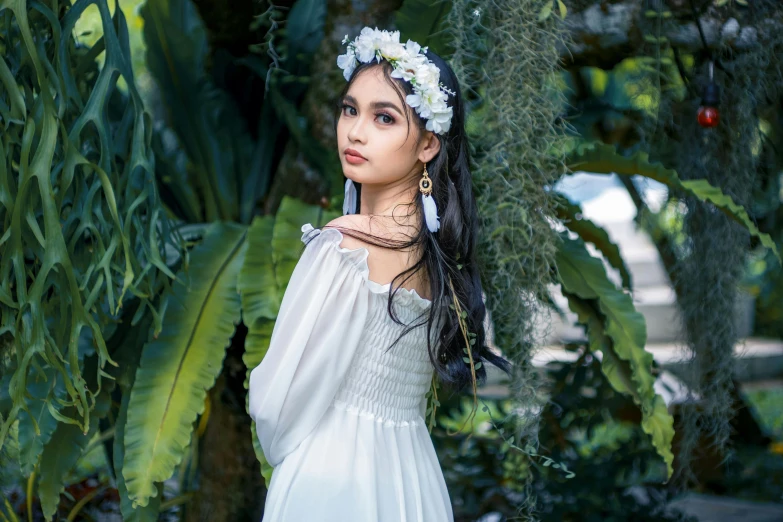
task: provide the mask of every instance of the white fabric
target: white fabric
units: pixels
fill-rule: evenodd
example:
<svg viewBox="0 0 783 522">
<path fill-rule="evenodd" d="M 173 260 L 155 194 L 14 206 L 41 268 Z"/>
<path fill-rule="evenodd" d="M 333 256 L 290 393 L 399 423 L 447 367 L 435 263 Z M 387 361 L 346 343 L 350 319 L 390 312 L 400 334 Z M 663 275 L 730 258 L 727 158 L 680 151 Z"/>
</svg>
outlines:
<svg viewBox="0 0 783 522">
<path fill-rule="evenodd" d="M 249 411 L 256 424 L 260 445 L 274 470 L 265 503 L 264 522 L 454 522 L 448 490 L 423 415 L 433 370 L 427 353 L 426 326 L 417 327 L 402 338 L 391 350 L 385 351 L 404 329 L 390 318 L 387 311 L 388 286 L 370 280 L 366 248 L 348 249 L 339 246 L 343 235 L 336 229 L 315 230 L 309 222 L 302 227 L 302 240 L 313 237 L 298 262 L 286 290 L 265 358 L 250 374 Z M 433 305 L 414 290 L 398 289 L 394 303 L 396 316 L 406 324 L 424 322 Z"/>
<path fill-rule="evenodd" d="M 343 215 L 356 214 L 356 209 L 357 191 L 355 186 L 350 178 L 347 178 L 344 186 L 344 190 Z"/>
</svg>

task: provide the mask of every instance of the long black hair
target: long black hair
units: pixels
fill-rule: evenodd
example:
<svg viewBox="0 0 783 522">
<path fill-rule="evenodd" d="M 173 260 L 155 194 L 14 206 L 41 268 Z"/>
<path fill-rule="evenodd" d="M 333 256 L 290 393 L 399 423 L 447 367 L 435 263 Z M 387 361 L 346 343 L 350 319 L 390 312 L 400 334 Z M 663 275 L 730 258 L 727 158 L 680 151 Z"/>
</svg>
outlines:
<svg viewBox="0 0 783 522">
<path fill-rule="evenodd" d="M 447 104 L 453 108 L 450 130 L 445 134 L 435 134 L 441 145 L 439 152 L 426 166 L 432 182 L 432 192 L 440 217 L 440 229 L 433 234 L 426 226 L 421 198 L 415 197 L 409 209 L 421 216 L 418 231 L 409 241 L 394 240 L 335 225 L 343 233 L 375 245 L 396 250 L 415 246 L 422 257 L 412 266 L 396 276 L 391 283 L 387 310 L 397 324 L 403 325 L 394 312 L 392 301 L 400 286 L 417 272 L 424 269 L 430 284 L 431 306 L 425 322 L 409 325 L 400 338 L 414 328 L 426 325 L 429 356 L 439 381 L 452 391 L 459 391 L 472 383 L 472 369 L 466 361 L 466 339 L 460 327 L 457 309 L 463 310 L 464 321 L 474 341 L 470 341 L 477 383 L 485 383 L 486 375 L 484 361 L 489 362 L 510 374 L 511 363 L 492 351 L 486 344 L 485 319 L 486 314 L 475 250 L 479 230 L 477 208 L 473 192 L 469 147 L 465 129 L 465 109 L 458 81 L 451 67 L 439 56 L 429 49 L 425 55 L 440 69 L 440 81 L 454 93 L 448 95 Z M 381 67 L 386 81 L 395 89 L 407 114 L 408 133 L 412 119 L 417 127 L 417 146 L 424 137 L 426 122 L 405 101 L 405 96 L 413 93 L 412 85 L 404 80 L 391 77 L 393 67 L 386 59 L 379 62 L 359 63 L 337 99 L 335 119 L 335 133 L 344 103 L 344 98 L 357 76 L 371 67 Z M 436 346 L 431 343 L 433 328 L 438 328 Z M 355 183 L 359 202 L 361 198 L 361 184 Z M 400 278 L 404 278 L 398 286 L 394 283 Z M 458 301 L 455 306 L 454 293 Z"/>
</svg>

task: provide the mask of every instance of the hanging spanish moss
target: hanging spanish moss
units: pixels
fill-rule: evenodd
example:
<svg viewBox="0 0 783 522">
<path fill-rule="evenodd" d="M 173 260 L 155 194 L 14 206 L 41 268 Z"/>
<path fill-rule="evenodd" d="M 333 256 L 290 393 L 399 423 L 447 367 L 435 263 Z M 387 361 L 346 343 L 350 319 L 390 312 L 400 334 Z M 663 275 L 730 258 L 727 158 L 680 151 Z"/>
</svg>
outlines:
<svg viewBox="0 0 783 522">
<path fill-rule="evenodd" d="M 682 179 L 706 179 L 747 209 L 751 207 L 753 190 L 760 185 L 764 169 L 759 166 L 760 135 L 758 114 L 764 107 L 776 103 L 783 91 L 781 60 L 783 56 L 783 35 L 773 24 L 763 23 L 765 9 L 773 8 L 773 2 L 761 1 L 751 9 L 710 9 L 709 16 L 727 23 L 733 17 L 740 27 L 753 27 L 757 38 L 755 47 L 740 53 L 734 50 L 729 39 L 724 40 L 719 48 L 707 48 L 696 55 L 693 69 L 687 72 L 681 60 L 678 73 L 671 58 L 680 59 L 660 36 L 665 32 L 664 16 L 648 18 L 646 28 L 652 36 L 646 55 L 658 58 L 658 75 L 654 75 L 657 113 L 648 117 L 644 125 L 645 147 L 652 156 L 677 171 Z M 736 324 L 739 285 L 750 246 L 748 231 L 711 205 L 691 197 L 680 198 L 684 204 L 683 231 L 687 241 L 672 255 L 673 263 L 668 268 L 677 294 L 683 338 L 690 356 L 686 380 L 692 394 L 691 400 L 681 409 L 681 440 L 677 459 L 676 482 L 685 487 L 695 483 L 698 453 L 706 451 L 716 452 L 726 458 L 731 456 L 731 422 L 733 415 L 733 353 L 740 336 Z M 706 128 L 697 122 L 697 113 L 702 102 L 703 87 L 710 82 L 710 61 L 714 62 L 713 80 L 720 90 L 719 124 Z M 687 90 L 683 93 L 671 88 L 673 75 L 683 74 Z M 653 8 L 663 10 L 666 3 L 654 2 Z M 694 19 L 705 14 L 694 9 Z"/>
<path fill-rule="evenodd" d="M 534 346 L 540 343 L 536 336 L 536 322 L 544 322 L 541 303 L 555 272 L 555 255 L 558 239 L 549 222 L 556 213 L 549 189 L 564 172 L 564 158 L 551 155 L 552 150 L 560 150 L 565 134 L 556 122 L 565 102 L 562 93 L 553 87 L 553 77 L 561 62 L 558 49 L 565 45 L 560 19 L 553 16 L 542 22 L 537 21 L 541 9 L 548 0 L 497 0 L 489 1 L 455 0 L 445 25 L 454 37 L 454 52 L 449 62 L 465 86 L 463 90 L 477 102 L 467 126 L 474 149 L 474 187 L 478 201 L 481 231 L 479 251 L 483 286 L 492 323 L 494 344 L 516 365 L 509 388 L 522 413 L 510 420 L 516 425 L 518 445 L 537 447 L 537 413 L 540 407 L 536 374 L 531 361 Z M 527 507 L 533 506 L 532 498 L 528 495 Z"/>
</svg>

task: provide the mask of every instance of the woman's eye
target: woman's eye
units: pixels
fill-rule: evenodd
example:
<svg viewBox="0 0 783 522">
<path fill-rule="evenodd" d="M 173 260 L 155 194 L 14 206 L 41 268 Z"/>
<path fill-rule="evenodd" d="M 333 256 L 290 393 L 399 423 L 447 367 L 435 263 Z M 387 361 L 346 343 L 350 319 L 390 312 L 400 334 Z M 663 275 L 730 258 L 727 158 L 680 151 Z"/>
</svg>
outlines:
<svg viewBox="0 0 783 522">
<path fill-rule="evenodd" d="M 378 117 L 383 117 L 388 118 L 389 121 L 384 122 L 388 124 L 394 123 L 394 119 L 389 115 L 385 113 L 379 113 Z"/>
<path fill-rule="evenodd" d="M 395 122 L 393 117 L 386 113 L 378 113 L 378 118 L 387 118 L 387 120 L 380 120 L 386 124 L 391 124 Z M 346 109 L 353 110 L 355 111 L 355 108 L 346 104 L 342 104 L 341 108 L 344 114 Z M 348 113 L 350 115 L 354 115 L 356 114 Z"/>
</svg>

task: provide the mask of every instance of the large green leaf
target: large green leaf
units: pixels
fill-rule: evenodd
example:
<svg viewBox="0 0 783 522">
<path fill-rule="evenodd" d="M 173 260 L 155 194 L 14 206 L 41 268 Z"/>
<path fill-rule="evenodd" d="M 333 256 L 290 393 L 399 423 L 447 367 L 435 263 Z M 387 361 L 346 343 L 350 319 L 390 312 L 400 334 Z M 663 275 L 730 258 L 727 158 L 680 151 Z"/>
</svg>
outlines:
<svg viewBox="0 0 783 522">
<path fill-rule="evenodd" d="M 150 72 L 155 78 L 168 113 L 167 122 L 176 135 L 187 159 L 187 171 L 200 199 L 200 204 L 195 204 L 187 186 L 181 187 L 174 183 L 176 179 L 164 180 L 169 191 L 174 193 L 180 205 L 190 207 L 181 218 L 204 212 L 201 221 L 212 222 L 218 220 L 240 221 L 240 208 L 239 202 L 249 178 L 254 174 L 248 167 L 252 158 L 253 145 L 238 108 L 229 95 L 216 87 L 207 74 L 205 62 L 208 50 L 205 28 L 193 3 L 188 0 L 147 0 L 141 10 L 144 21 L 144 37 L 147 47 L 147 61 Z M 167 170 L 170 172 L 176 168 L 170 165 Z"/>
<path fill-rule="evenodd" d="M 428 47 L 441 57 L 447 57 L 450 43 L 449 34 L 443 27 L 446 16 L 451 7 L 451 2 L 443 0 L 405 0 L 400 8 L 395 14 L 395 24 L 401 34 L 400 41 L 404 43 L 409 39 L 417 42 L 423 47 Z"/>
<path fill-rule="evenodd" d="M 129 497 L 125 479 L 122 473 L 125 456 L 125 436 L 127 424 L 127 414 L 131 390 L 127 390 L 123 395 L 118 417 L 114 427 L 115 431 L 113 459 L 118 493 L 120 500 L 120 508 L 124 522 L 154 522 L 158 521 L 161 501 L 162 482 L 155 485 L 158 491 L 150 500 L 146 506 L 139 506 L 134 508 L 132 501 Z"/>
<path fill-rule="evenodd" d="M 52 520 L 60 501 L 60 494 L 64 491 L 66 476 L 82 455 L 88 444 L 98 431 L 98 420 L 107 414 L 110 406 L 110 393 L 104 392 L 96 396 L 95 413 L 92 417 L 87 432 L 83 432 L 80 426 L 68 423 L 59 423 L 51 439 L 44 448 L 39 462 L 40 470 L 38 488 L 42 509 L 47 521 Z"/>
<path fill-rule="evenodd" d="M 585 326 L 588 338 L 588 347 L 592 353 L 602 353 L 602 371 L 610 384 L 616 391 L 631 396 L 638 396 L 632 376 L 632 370 L 629 363 L 619 358 L 613 349 L 611 340 L 605 332 L 604 319 L 599 310 L 596 301 L 591 299 L 583 299 L 564 290 L 563 295 L 567 298 L 570 309 L 577 314 L 577 322 Z"/>
<path fill-rule="evenodd" d="M 309 64 L 313 56 L 319 49 L 324 36 L 324 27 L 327 11 L 326 0 L 297 0 L 291 9 L 287 18 L 287 29 L 288 53 L 285 67 L 288 73 L 299 76 L 306 75 L 309 69 Z"/>
<path fill-rule="evenodd" d="M 261 362 L 267 351 L 282 298 L 282 291 L 277 285 L 271 245 L 273 236 L 274 218 L 269 216 L 255 218 L 248 231 L 248 248 L 244 264 L 239 275 L 239 288 L 242 300 L 243 320 L 248 329 L 243 356 L 246 372 L 244 383 L 245 388 L 249 388 L 249 374 Z M 267 487 L 269 487 L 273 469 L 265 458 L 256 433 L 255 421 L 251 421 L 251 432 L 254 451 L 260 464 L 260 469 Z M 246 411 L 250 396 L 246 396 Z"/>
<path fill-rule="evenodd" d="M 602 352 L 602 369 L 611 385 L 619 392 L 629 394 L 641 409 L 643 430 L 651 437 L 654 446 L 667 465 L 668 477 L 672 474 L 673 455 L 671 448 L 674 433 L 672 417 L 665 408 L 661 409 L 663 402 L 654 389 L 655 378 L 652 374 L 653 357 L 645 348 L 647 336 L 644 316 L 635 310 L 631 296 L 614 286 L 607 276 L 602 261 L 590 255 L 581 239 L 570 239 L 563 233 L 563 241 L 556 257 L 557 267 L 564 294 L 569 299 L 569 307 L 579 316 L 579 322 L 587 326 L 590 349 Z"/>
<path fill-rule="evenodd" d="M 50 413 L 49 408 L 59 409 L 58 402 L 49 397 L 51 387 L 55 387 L 51 395 L 61 400 L 64 396 L 65 388 L 60 380 L 56 378 L 56 371 L 51 368 L 44 368 L 42 376 L 31 369 L 31 374 L 28 378 L 27 390 L 30 395 L 28 402 L 29 410 L 20 412 L 18 431 L 19 457 L 22 474 L 27 477 L 32 473 L 44 447 L 50 440 L 58 424 L 57 419 Z"/>
<path fill-rule="evenodd" d="M 115 480 L 120 501 L 120 511 L 125 522 L 153 522 L 158 520 L 161 501 L 160 495 L 151 499 L 147 506 L 133 508 L 133 502 L 129 497 L 122 470 L 125 459 L 125 437 L 127 422 L 127 413 L 131 391 L 141 356 L 143 346 L 151 334 L 151 317 L 145 315 L 141 321 L 133 327 L 126 319 L 109 341 L 110 346 L 116 345 L 113 353 L 121 366 L 117 371 L 116 381 L 122 391 L 122 398 L 114 428 L 113 453 L 113 463 Z M 163 483 L 159 482 L 155 484 L 159 492 L 162 492 Z"/>
<path fill-rule="evenodd" d="M 51 520 L 60 502 L 60 494 L 64 491 L 65 483 L 65 478 L 69 470 L 75 465 L 95 433 L 95 425 L 91 427 L 87 434 L 83 434 L 80 427 L 73 424 L 61 423 L 57 426 L 54 436 L 44 449 L 41 458 L 41 467 L 38 493 L 40 497 L 43 513 L 47 520 Z"/>
<path fill-rule="evenodd" d="M 573 149 L 566 158 L 569 171 L 585 171 L 598 174 L 639 175 L 653 179 L 670 187 L 690 194 L 703 201 L 709 201 L 725 214 L 743 226 L 766 247 L 772 251 L 780 263 L 781 258 L 774 240 L 767 233 L 762 233 L 751 219 L 744 208 L 727 195 L 704 179 L 688 180 L 682 181 L 675 170 L 668 169 L 658 162 L 650 163 L 648 153 L 639 150 L 629 157 L 620 155 L 614 146 L 598 142 L 585 142 L 577 140 Z"/>
<path fill-rule="evenodd" d="M 623 259 L 618 246 L 612 242 L 606 230 L 602 228 L 583 216 L 581 208 L 562 194 L 554 194 L 559 203 L 557 210 L 557 214 L 565 226 L 580 236 L 583 240 L 592 244 L 603 254 L 611 266 L 618 270 L 621 276 L 624 288 L 630 289 L 633 285 L 630 272 Z"/>
<path fill-rule="evenodd" d="M 247 326 L 253 325 L 260 318 L 273 319 L 277 316 L 282 296 L 275 278 L 275 268 L 271 246 L 275 221 L 274 216 L 255 217 L 248 230 L 248 248 L 244 263 L 239 275 L 238 287 L 241 295 L 243 320 Z"/>
<path fill-rule="evenodd" d="M 130 398 L 125 435 L 125 460 L 122 471 L 133 507 L 144 506 L 158 493 L 155 483 L 169 478 L 183 457 L 192 435 L 194 420 L 203 412 L 206 395 L 220 373 L 227 346 L 240 319 L 240 299 L 236 284 L 246 249 L 246 227 L 218 222 L 210 226 L 204 240 L 191 252 L 191 264 L 187 272 L 188 286 L 178 283 L 170 296 L 165 326 L 158 338 L 148 343 L 144 348 Z"/>
</svg>

